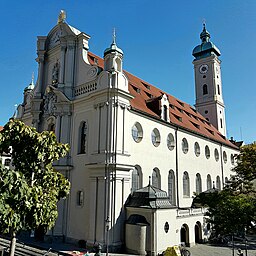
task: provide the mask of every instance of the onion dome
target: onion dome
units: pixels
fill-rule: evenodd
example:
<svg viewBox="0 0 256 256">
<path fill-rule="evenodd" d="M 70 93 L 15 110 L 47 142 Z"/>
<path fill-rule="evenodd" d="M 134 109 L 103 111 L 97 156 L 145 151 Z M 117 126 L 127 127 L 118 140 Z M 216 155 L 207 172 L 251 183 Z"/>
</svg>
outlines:
<svg viewBox="0 0 256 256">
<path fill-rule="evenodd" d="M 200 34 L 201 44 L 195 47 L 193 50 L 192 55 L 196 58 L 194 59 L 199 59 L 213 55 L 219 56 L 221 55 L 220 51 L 210 40 L 210 33 L 206 30 L 206 26 L 204 22 L 203 26 L 203 30 Z"/>
</svg>

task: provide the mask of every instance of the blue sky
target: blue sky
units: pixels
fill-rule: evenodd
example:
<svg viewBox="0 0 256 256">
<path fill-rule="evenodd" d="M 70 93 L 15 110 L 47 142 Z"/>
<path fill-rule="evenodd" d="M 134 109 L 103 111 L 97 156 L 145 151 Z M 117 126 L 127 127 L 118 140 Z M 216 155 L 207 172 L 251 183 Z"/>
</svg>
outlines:
<svg viewBox="0 0 256 256">
<path fill-rule="evenodd" d="M 0 125 L 4 125 L 12 115 L 15 109 L 14 105 L 22 102 L 23 96 L 23 89 L 30 83 L 32 71 L 37 78 L 36 47 L 36 37 L 46 35 L 56 23 L 58 15 L 61 9 L 66 10 L 68 23 L 91 36 L 89 47 L 92 52 L 102 57 L 104 51 L 111 43 L 112 29 L 116 28 L 118 46 L 124 51 L 124 69 L 143 79 L 193 106 L 195 102 L 194 75 L 192 62 L 194 58 L 191 54 L 194 47 L 200 43 L 199 35 L 202 29 L 202 22 L 205 18 L 207 30 L 211 33 L 211 40 L 221 50 L 223 91 L 226 108 L 227 133 L 229 138 L 233 136 L 236 140 L 244 140 L 247 144 L 256 140 L 256 61 L 256 52 L 255 48 L 256 36 L 256 0 L 206 0 L 202 1 L 194 0 L 181 1 L 171 0 L 115 0 L 111 1 L 101 0 L 79 0 L 67 1 L 63 0 L 25 1 L 0 0 L 0 44 L 1 48 L 0 67 Z"/>
</svg>

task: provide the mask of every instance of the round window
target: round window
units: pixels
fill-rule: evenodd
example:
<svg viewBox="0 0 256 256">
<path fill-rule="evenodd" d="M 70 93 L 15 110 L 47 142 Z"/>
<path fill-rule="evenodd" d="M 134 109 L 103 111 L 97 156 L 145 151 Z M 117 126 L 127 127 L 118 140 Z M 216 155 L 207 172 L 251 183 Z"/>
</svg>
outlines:
<svg viewBox="0 0 256 256">
<path fill-rule="evenodd" d="M 140 123 L 137 122 L 133 125 L 132 130 L 132 136 L 135 142 L 139 142 L 141 141 L 143 137 L 143 133 L 142 126 L 141 127 Z"/>
<path fill-rule="evenodd" d="M 170 132 L 167 137 L 167 146 L 169 150 L 173 150 L 175 147 L 175 141 L 174 137 Z"/>
<path fill-rule="evenodd" d="M 152 144 L 156 147 L 160 145 L 160 134 L 158 130 L 158 129 L 155 128 L 152 132 L 151 134 L 151 138 Z"/>
<path fill-rule="evenodd" d="M 195 142 L 194 147 L 194 151 L 196 156 L 198 157 L 200 154 L 200 147 L 198 143 L 199 142 Z"/>
<path fill-rule="evenodd" d="M 210 157 L 210 150 L 208 146 L 206 144 L 205 149 L 205 155 L 208 160 Z"/>
<path fill-rule="evenodd" d="M 182 141 L 182 150 L 185 155 L 187 153 L 189 149 L 188 142 L 186 138 L 183 138 Z"/>
</svg>

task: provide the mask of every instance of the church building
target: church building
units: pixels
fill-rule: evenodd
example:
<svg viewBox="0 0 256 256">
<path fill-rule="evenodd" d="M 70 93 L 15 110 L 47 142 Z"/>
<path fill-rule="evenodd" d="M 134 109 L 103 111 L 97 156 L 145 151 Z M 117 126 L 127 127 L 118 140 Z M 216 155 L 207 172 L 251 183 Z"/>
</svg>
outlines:
<svg viewBox="0 0 256 256">
<path fill-rule="evenodd" d="M 32 82 L 24 91 L 24 101 L 17 108 L 17 118 L 34 127 L 40 132 L 46 130 L 54 131 L 59 142 L 70 144 L 71 149 L 68 155 L 55 163 L 54 167 L 71 181 L 71 189 L 69 197 L 59 203 L 59 214 L 55 227 L 47 233 L 73 243 L 84 241 L 88 247 L 100 243 L 104 250 L 115 251 L 124 250 L 130 253 L 156 255 L 171 246 L 183 243 L 189 246 L 205 241 L 209 237 L 210 228 L 204 215 L 206 209 L 191 207 L 195 194 L 214 188 L 221 190 L 231 175 L 231 170 L 235 165 L 235 155 L 239 153 L 239 148 L 226 138 L 225 108 L 222 91 L 220 51 L 210 40 L 210 34 L 204 25 L 200 37 L 201 43 L 193 49 L 196 97 L 195 108 L 167 93 L 146 81 L 131 74 L 123 69 L 123 57 L 125 53 L 117 45 L 115 34 L 111 44 L 103 53 L 102 58 L 89 51 L 89 35 L 69 25 L 65 20 L 65 12 L 61 11 L 57 25 L 45 36 L 37 36 L 38 74 L 36 83 Z"/>
</svg>

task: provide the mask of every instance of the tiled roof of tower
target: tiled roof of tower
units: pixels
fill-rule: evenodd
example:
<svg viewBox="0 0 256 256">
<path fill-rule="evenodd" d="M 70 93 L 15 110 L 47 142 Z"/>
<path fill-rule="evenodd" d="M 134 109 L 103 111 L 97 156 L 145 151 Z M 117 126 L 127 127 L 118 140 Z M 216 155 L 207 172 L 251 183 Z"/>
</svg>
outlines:
<svg viewBox="0 0 256 256">
<path fill-rule="evenodd" d="M 2 125 L 1 127 L 0 125 L 0 131 L 4 130 L 3 129 Z"/>
<path fill-rule="evenodd" d="M 126 71 L 124 71 L 128 78 L 129 82 L 129 93 L 135 97 L 130 101 L 132 109 L 138 111 L 142 112 L 152 117 L 160 119 L 159 111 L 161 110 L 156 107 L 150 109 L 147 103 L 154 101 L 158 102 L 161 98 L 163 94 L 167 95 L 169 103 L 170 103 L 169 108 L 170 124 L 177 126 L 192 132 L 196 133 L 213 140 L 227 145 L 233 148 L 239 149 L 224 136 L 208 121 L 199 113 L 192 107 L 188 104 L 159 89 L 145 81 L 133 75 Z M 91 64 L 95 65 L 95 63 L 102 68 L 104 67 L 104 63 L 103 59 L 89 52 L 89 60 Z"/>
</svg>

